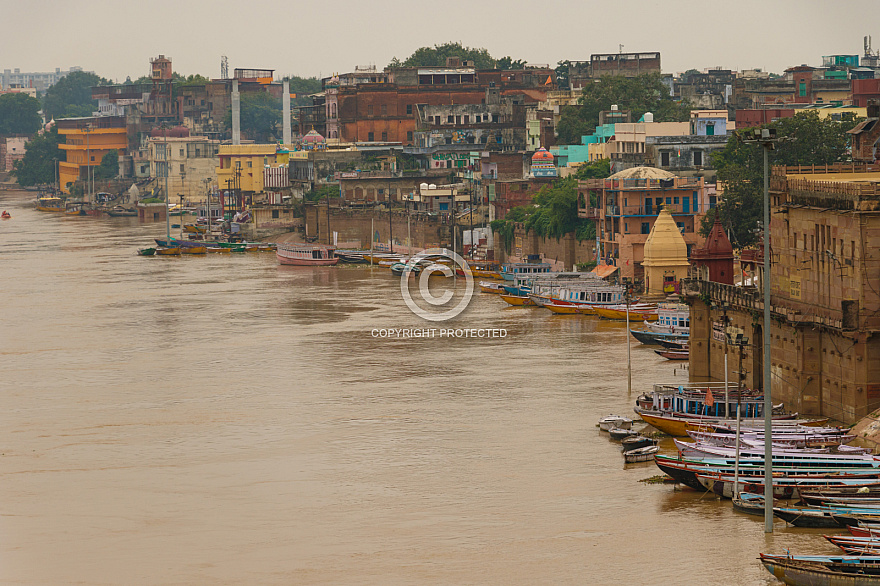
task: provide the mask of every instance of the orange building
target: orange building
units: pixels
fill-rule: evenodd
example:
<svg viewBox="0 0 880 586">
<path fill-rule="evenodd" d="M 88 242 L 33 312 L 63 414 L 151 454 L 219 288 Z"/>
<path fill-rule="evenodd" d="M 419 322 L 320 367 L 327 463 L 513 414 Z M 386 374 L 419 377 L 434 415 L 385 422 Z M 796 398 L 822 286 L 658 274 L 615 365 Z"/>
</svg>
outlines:
<svg viewBox="0 0 880 586">
<path fill-rule="evenodd" d="M 59 162 L 59 181 L 63 193 L 70 193 L 70 185 L 80 178 L 86 179 L 86 169 L 99 165 L 104 155 L 116 148 L 122 155 L 128 147 L 125 117 L 91 117 L 60 119 L 55 121 L 58 133 L 65 136 L 67 142 L 58 146 L 66 152 L 66 161 Z"/>
</svg>

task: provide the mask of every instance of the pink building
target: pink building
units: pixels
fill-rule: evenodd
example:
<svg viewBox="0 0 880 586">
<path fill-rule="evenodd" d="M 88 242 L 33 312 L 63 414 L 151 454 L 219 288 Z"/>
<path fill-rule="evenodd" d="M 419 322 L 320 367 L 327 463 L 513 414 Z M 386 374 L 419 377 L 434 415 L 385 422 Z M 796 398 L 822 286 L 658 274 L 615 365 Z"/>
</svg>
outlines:
<svg viewBox="0 0 880 586">
<path fill-rule="evenodd" d="M 11 171 L 15 162 L 23 158 L 26 150 L 27 137 L 9 137 L 5 139 L 5 156 L 3 161 L 4 167 L 2 170 L 7 171 Z"/>
</svg>

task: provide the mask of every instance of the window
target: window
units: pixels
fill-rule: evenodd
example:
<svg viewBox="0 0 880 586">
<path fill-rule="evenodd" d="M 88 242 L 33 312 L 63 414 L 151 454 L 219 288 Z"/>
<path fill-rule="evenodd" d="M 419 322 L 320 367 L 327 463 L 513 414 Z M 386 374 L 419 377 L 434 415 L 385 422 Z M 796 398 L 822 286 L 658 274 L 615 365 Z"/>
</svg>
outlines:
<svg viewBox="0 0 880 586">
<path fill-rule="evenodd" d="M 248 168 L 252 168 L 252 160 L 248 160 L 247 162 L 247 166 Z"/>
<path fill-rule="evenodd" d="M 368 142 L 373 142 L 374 140 L 374 134 L 373 132 L 369 132 L 367 138 Z"/>
<path fill-rule="evenodd" d="M 673 204 L 679 204 L 679 197 L 674 197 L 673 200 Z"/>
<path fill-rule="evenodd" d="M 367 108 L 367 115 L 369 116 L 373 116 L 374 112 L 374 108 L 373 105 L 368 105 Z"/>
<path fill-rule="evenodd" d="M 413 133 L 412 131 L 408 131 L 407 134 L 407 140 L 408 142 L 412 142 L 413 140 Z"/>
<path fill-rule="evenodd" d="M 179 149 L 179 155 L 180 157 L 184 157 L 184 149 L 180 148 L 182 149 Z"/>
<path fill-rule="evenodd" d="M 661 152 L 661 167 L 665 167 L 669 166 L 670 158 L 670 153 L 668 152 Z"/>
<path fill-rule="evenodd" d="M 447 123 L 453 123 L 454 119 L 454 116 L 452 115 L 448 115 L 447 118 Z"/>
<path fill-rule="evenodd" d="M 641 234 L 650 234 L 650 225 L 648 222 L 645 222 L 641 223 Z"/>
<path fill-rule="evenodd" d="M 801 97 L 805 97 L 806 95 L 806 82 L 802 80 L 799 83 L 799 96 Z"/>
<path fill-rule="evenodd" d="M 412 104 L 407 104 L 406 107 L 406 111 L 407 115 L 411 115 L 413 112 L 413 108 Z"/>
<path fill-rule="evenodd" d="M 495 123 L 499 122 L 499 115 L 497 114 L 492 114 L 492 122 Z"/>
<path fill-rule="evenodd" d="M 382 104 L 380 107 L 382 117 L 387 115 L 387 106 L 386 104 Z"/>
<path fill-rule="evenodd" d="M 384 196 L 384 188 L 378 188 L 377 191 L 378 196 Z"/>
<path fill-rule="evenodd" d="M 241 162 L 240 160 L 236 160 L 235 163 L 235 168 L 241 169 Z"/>
<path fill-rule="evenodd" d="M 671 205 L 672 203 L 672 198 L 670 197 L 666 197 L 666 203 L 667 205 Z"/>
<path fill-rule="evenodd" d="M 469 117 L 468 115 L 464 115 L 462 119 L 463 124 L 469 124 Z"/>
<path fill-rule="evenodd" d="M 624 226 L 625 228 L 625 232 L 628 233 L 628 223 L 625 222 Z"/>
<path fill-rule="evenodd" d="M 388 138 L 387 132 L 382 132 L 381 136 L 383 142 L 387 142 Z"/>
<path fill-rule="evenodd" d="M 272 217 L 273 219 L 277 219 L 280 217 L 279 210 L 272 210 Z"/>
<path fill-rule="evenodd" d="M 715 128 L 714 122 L 708 122 L 706 126 L 706 135 L 709 136 L 714 136 L 714 132 Z"/>
<path fill-rule="evenodd" d="M 184 174 L 185 172 L 185 166 L 184 164 L 180 164 L 180 174 Z"/>
<path fill-rule="evenodd" d="M 714 209 L 717 205 L 717 196 L 713 195 L 709 196 L 709 209 Z"/>
<path fill-rule="evenodd" d="M 694 166 L 702 166 L 702 151 L 694 151 L 693 154 Z"/>
</svg>

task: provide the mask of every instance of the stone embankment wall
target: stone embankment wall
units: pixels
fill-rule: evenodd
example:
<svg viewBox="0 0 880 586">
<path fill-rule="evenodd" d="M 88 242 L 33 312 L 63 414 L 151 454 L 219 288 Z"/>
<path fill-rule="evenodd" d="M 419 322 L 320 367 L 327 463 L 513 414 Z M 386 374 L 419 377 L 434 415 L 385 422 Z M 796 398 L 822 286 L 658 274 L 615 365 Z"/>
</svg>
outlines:
<svg viewBox="0 0 880 586">
<path fill-rule="evenodd" d="M 546 262 L 551 263 L 552 269 L 559 271 L 568 271 L 575 270 L 575 264 L 595 261 L 595 244 L 594 240 L 577 241 L 573 234 L 568 234 L 559 239 L 541 237 L 532 232 L 527 233 L 519 224 L 514 233 L 514 239 L 508 252 L 500 234 L 496 232 L 494 236 L 495 258 L 501 262 L 524 262 L 528 255 L 540 254 Z"/>
</svg>

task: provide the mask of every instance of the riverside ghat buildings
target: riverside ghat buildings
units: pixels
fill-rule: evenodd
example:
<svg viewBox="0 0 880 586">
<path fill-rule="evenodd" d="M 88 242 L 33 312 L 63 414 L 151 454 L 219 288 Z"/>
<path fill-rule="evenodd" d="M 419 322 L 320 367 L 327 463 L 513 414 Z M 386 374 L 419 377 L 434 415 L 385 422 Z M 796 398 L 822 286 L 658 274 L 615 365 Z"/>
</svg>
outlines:
<svg viewBox="0 0 880 586">
<path fill-rule="evenodd" d="M 773 167 L 770 184 L 771 214 L 771 352 L 772 398 L 794 411 L 830 417 L 851 424 L 880 407 L 880 166 L 870 162 L 818 167 Z M 765 389 L 768 381 L 763 380 L 763 257 L 760 249 L 743 251 L 740 286 L 705 269 L 697 269 L 682 284 L 683 297 L 691 306 L 690 367 L 693 380 L 724 380 L 724 353 L 728 352 L 728 379 L 736 382 L 741 349 L 743 382 L 749 388 Z M 749 342 L 744 348 L 728 345 L 728 335 L 742 334 Z"/>
</svg>

